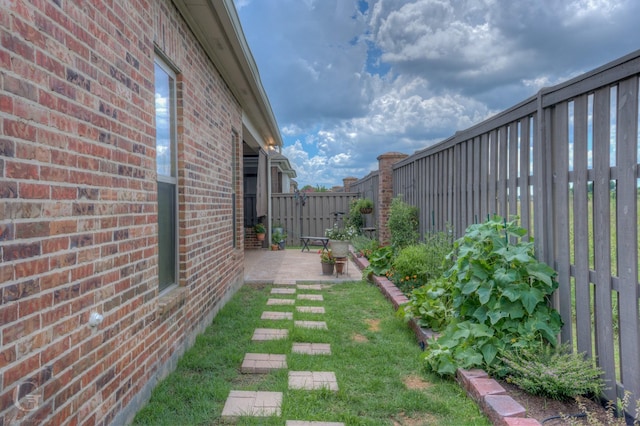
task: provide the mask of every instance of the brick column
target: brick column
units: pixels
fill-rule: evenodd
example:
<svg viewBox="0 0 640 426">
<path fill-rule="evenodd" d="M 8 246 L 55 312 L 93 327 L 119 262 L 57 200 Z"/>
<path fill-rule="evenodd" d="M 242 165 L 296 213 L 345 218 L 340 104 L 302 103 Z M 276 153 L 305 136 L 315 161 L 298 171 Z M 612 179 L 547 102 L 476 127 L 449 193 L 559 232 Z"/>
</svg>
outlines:
<svg viewBox="0 0 640 426">
<path fill-rule="evenodd" d="M 355 177 L 346 177 L 344 178 L 343 179 L 343 184 L 344 192 L 351 192 L 351 185 L 357 181 L 358 179 Z"/>
<path fill-rule="evenodd" d="M 407 157 L 405 153 L 391 152 L 380 155 L 377 159 L 379 163 L 378 171 L 379 175 L 378 196 L 378 207 L 376 205 L 378 217 L 378 240 L 383 245 L 389 244 L 391 239 L 389 230 L 387 226 L 391 202 L 393 198 L 393 170 L 392 165 Z"/>
</svg>

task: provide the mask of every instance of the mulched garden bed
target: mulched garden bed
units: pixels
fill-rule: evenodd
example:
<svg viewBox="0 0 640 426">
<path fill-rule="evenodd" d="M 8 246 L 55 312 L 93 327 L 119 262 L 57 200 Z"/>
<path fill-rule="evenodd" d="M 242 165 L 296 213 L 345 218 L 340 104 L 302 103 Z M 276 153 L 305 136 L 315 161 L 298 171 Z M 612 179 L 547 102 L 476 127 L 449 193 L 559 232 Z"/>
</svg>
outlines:
<svg viewBox="0 0 640 426">
<path fill-rule="evenodd" d="M 500 385 L 506 390 L 509 395 L 526 409 L 526 417 L 533 418 L 537 420 L 545 426 L 553 426 L 577 424 L 589 424 L 586 417 L 572 417 L 568 422 L 557 416 L 581 414 L 582 411 L 575 400 L 559 401 L 527 393 L 515 385 L 502 380 L 497 380 Z M 609 426 L 611 424 L 607 416 L 606 409 L 598 402 L 583 397 L 582 401 L 588 412 L 603 425 Z"/>
</svg>

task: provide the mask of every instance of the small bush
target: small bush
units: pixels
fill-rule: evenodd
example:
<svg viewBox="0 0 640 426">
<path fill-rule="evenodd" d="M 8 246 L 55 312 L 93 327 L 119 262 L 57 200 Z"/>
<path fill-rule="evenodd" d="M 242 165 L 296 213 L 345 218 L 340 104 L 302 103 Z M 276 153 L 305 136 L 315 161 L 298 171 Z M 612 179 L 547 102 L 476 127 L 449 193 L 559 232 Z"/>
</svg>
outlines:
<svg viewBox="0 0 640 426">
<path fill-rule="evenodd" d="M 391 245 L 397 249 L 400 249 L 417 243 L 419 238 L 418 227 L 419 223 L 418 212 L 418 208 L 405 203 L 400 197 L 396 197 L 392 201 L 387 225 L 391 235 Z"/>
<path fill-rule="evenodd" d="M 442 275 L 454 263 L 446 257 L 452 249 L 453 245 L 445 233 L 441 234 L 434 234 L 424 243 L 408 246 L 400 250 L 392 263 L 392 268 L 390 272 L 390 278 L 401 291 L 408 295 L 414 289 Z"/>
<path fill-rule="evenodd" d="M 529 393 L 543 396 L 558 400 L 564 400 L 584 395 L 594 395 L 599 396 L 605 385 L 601 378 L 602 370 L 593 366 L 592 361 L 585 358 L 584 354 L 572 353 L 568 345 L 563 345 L 557 348 L 544 344 L 531 348 L 525 348 L 504 353 L 501 359 L 504 363 L 507 380 Z"/>
</svg>

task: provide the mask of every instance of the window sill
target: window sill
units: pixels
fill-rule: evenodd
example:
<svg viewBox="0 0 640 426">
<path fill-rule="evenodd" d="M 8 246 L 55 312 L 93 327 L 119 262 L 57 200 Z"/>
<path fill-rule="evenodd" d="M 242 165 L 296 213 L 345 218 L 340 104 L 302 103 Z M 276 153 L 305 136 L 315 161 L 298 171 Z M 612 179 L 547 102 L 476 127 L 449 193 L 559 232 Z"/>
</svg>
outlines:
<svg viewBox="0 0 640 426">
<path fill-rule="evenodd" d="M 171 314 L 184 305 L 186 299 L 187 293 L 187 288 L 178 286 L 169 289 L 163 292 L 159 299 L 158 304 L 158 314 L 160 317 L 162 319 Z"/>
</svg>

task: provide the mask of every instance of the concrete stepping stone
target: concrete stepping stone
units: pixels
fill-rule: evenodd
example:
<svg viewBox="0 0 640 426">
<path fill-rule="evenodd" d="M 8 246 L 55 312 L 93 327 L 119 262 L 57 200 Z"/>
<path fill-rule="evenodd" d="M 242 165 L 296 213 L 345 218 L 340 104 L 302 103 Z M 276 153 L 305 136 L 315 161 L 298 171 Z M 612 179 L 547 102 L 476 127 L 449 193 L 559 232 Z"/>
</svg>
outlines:
<svg viewBox="0 0 640 426">
<path fill-rule="evenodd" d="M 297 293 L 295 288 L 272 288 L 271 290 L 271 294 L 282 294 L 289 295 Z"/>
<path fill-rule="evenodd" d="M 297 297 L 297 299 L 302 300 L 321 301 L 323 301 L 324 300 L 322 295 L 308 294 L 298 294 Z"/>
<path fill-rule="evenodd" d="M 280 416 L 281 412 L 282 396 L 282 392 L 267 392 L 245 391 L 236 391 L 232 390 L 225 403 L 222 413 L 222 417 L 231 418 L 235 418 L 241 416 L 256 416 L 260 417 L 273 416 Z"/>
<path fill-rule="evenodd" d="M 278 279 L 278 281 L 273 283 L 275 284 L 274 285 L 294 286 L 297 284 L 297 280 L 295 279 Z"/>
<path fill-rule="evenodd" d="M 295 310 L 301 313 L 306 313 L 323 314 L 325 313 L 325 309 L 324 307 L 312 306 L 298 306 Z"/>
<path fill-rule="evenodd" d="M 285 426 L 344 426 L 344 423 L 340 422 L 331 422 L 311 421 L 307 421 L 287 420 Z"/>
<path fill-rule="evenodd" d="M 328 329 L 326 322 L 322 321 L 294 321 L 294 326 L 296 327 L 310 329 Z"/>
<path fill-rule="evenodd" d="M 263 320 L 292 320 L 293 318 L 293 313 L 291 312 L 282 312 L 264 311 L 261 316 L 262 321 Z"/>
<path fill-rule="evenodd" d="M 272 306 L 279 305 L 294 305 L 295 303 L 295 299 L 280 299 L 270 298 L 272 299 L 268 299 L 267 304 L 268 305 Z"/>
<path fill-rule="evenodd" d="M 292 350 L 293 353 L 313 355 L 331 355 L 331 349 L 330 344 L 320 343 L 293 343 Z"/>
<path fill-rule="evenodd" d="M 290 371 L 288 383 L 289 389 L 317 390 L 322 389 L 327 389 L 333 391 L 338 391 L 338 386 L 336 377 L 334 372 L 323 372 L 301 371 Z"/>
<path fill-rule="evenodd" d="M 297 285 L 297 289 L 302 290 L 321 290 L 323 289 L 323 285 L 321 284 L 313 284 L 309 285 Z"/>
<path fill-rule="evenodd" d="M 246 353 L 241 368 L 241 373 L 254 374 L 265 374 L 270 372 L 271 370 L 287 368 L 286 355 L 273 354 Z"/>
<path fill-rule="evenodd" d="M 254 332 L 252 339 L 252 341 L 264 341 L 284 339 L 288 338 L 288 330 L 286 329 L 257 328 Z"/>
</svg>

